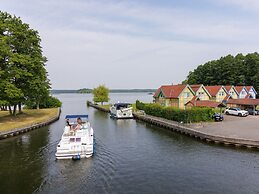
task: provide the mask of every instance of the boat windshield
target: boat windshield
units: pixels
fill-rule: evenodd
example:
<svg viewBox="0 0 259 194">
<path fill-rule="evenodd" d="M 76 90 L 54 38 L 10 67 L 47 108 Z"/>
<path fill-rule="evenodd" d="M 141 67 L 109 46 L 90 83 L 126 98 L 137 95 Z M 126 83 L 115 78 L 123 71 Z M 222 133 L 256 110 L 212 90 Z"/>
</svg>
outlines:
<svg viewBox="0 0 259 194">
<path fill-rule="evenodd" d="M 117 110 L 119 110 L 123 108 L 127 108 L 132 104 L 126 103 L 118 103 L 113 105 L 115 106 Z"/>
</svg>

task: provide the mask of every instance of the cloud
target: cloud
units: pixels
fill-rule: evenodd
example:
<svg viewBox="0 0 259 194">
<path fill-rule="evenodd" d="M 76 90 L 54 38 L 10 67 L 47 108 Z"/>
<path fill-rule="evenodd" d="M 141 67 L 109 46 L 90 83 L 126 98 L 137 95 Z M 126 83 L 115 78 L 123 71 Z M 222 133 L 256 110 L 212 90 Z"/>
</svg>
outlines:
<svg viewBox="0 0 259 194">
<path fill-rule="evenodd" d="M 235 16 L 228 13 L 219 14 L 215 11 L 204 11 L 183 5 L 175 7 L 143 3 L 136 1 L 124 1 L 102 0 L 96 1 L 84 0 L 59 0 L 53 1 L 49 0 L 41 1 L 23 0 L 24 4 L 19 3 L 18 0 L 3 0 L 2 6 L 4 10 L 22 17 L 22 19 L 40 32 L 44 53 L 48 58 L 47 68 L 54 88 L 68 88 L 92 87 L 104 83 L 111 88 L 150 88 L 157 87 L 161 84 L 179 83 L 185 78 L 189 71 L 196 67 L 197 65 L 230 53 L 235 54 L 241 52 L 252 52 L 258 50 L 259 39 L 255 38 L 259 31 L 256 17 L 249 19 L 242 17 L 237 21 Z"/>
</svg>

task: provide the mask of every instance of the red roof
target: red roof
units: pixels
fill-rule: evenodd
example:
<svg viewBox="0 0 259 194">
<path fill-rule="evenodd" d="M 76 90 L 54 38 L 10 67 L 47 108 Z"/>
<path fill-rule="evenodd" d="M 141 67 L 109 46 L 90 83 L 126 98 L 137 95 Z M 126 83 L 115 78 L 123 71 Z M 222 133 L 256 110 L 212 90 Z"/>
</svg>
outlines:
<svg viewBox="0 0 259 194">
<path fill-rule="evenodd" d="M 188 85 L 182 85 L 178 84 L 180 85 L 166 85 L 162 86 L 158 89 L 154 95 L 154 97 L 158 97 L 158 94 L 162 91 L 164 95 L 165 98 L 178 98 L 181 93 L 186 87 Z"/>
<path fill-rule="evenodd" d="M 247 90 L 248 91 L 254 86 L 245 86 L 245 87 Z"/>
<path fill-rule="evenodd" d="M 215 97 L 219 91 L 222 87 L 223 86 L 205 86 L 206 90 L 210 93 L 211 96 Z"/>
<path fill-rule="evenodd" d="M 236 91 L 240 94 L 240 93 L 244 87 L 245 86 L 235 86 Z"/>
<path fill-rule="evenodd" d="M 227 91 L 228 93 L 232 87 L 233 86 L 228 85 L 226 86 L 224 86 Z"/>
<path fill-rule="evenodd" d="M 199 107 L 208 107 L 213 108 L 220 107 L 224 107 L 224 105 L 222 103 L 213 101 L 205 100 L 200 100 L 194 101 L 196 100 L 192 100 L 188 102 L 187 101 L 186 105 L 190 103 L 191 104 L 194 106 Z"/>
<path fill-rule="evenodd" d="M 199 85 L 190 85 L 190 86 L 195 93 L 196 93 L 201 86 L 201 84 L 197 84 Z"/>
<path fill-rule="evenodd" d="M 254 99 L 246 98 L 244 99 L 229 99 L 227 102 L 227 104 L 231 104 L 242 105 L 259 105 L 259 99 Z"/>
</svg>

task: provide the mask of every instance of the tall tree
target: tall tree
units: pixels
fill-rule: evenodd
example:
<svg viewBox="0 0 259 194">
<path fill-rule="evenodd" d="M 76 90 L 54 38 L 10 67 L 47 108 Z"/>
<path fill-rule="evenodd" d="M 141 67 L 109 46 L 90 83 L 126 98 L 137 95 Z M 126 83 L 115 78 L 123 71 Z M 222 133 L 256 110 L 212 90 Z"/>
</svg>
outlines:
<svg viewBox="0 0 259 194">
<path fill-rule="evenodd" d="M 10 108 L 10 113 L 15 115 L 16 113 L 17 104 L 21 112 L 21 104 L 28 100 L 33 101 L 37 103 L 48 94 L 48 90 L 50 86 L 45 67 L 45 64 L 47 60 L 42 53 L 42 49 L 40 45 L 41 40 L 37 31 L 30 28 L 30 26 L 22 21 L 19 17 L 13 16 L 5 12 L 0 12 L 0 92 L 1 90 L 0 99 L 8 102 Z M 10 95 L 11 91 L 15 94 Z"/>
<path fill-rule="evenodd" d="M 93 101 L 96 103 L 101 102 L 102 106 L 103 104 L 103 102 L 108 102 L 109 100 L 109 90 L 106 86 L 105 88 L 105 85 L 102 85 L 98 86 L 99 87 L 93 89 L 93 94 L 94 96 Z"/>
</svg>

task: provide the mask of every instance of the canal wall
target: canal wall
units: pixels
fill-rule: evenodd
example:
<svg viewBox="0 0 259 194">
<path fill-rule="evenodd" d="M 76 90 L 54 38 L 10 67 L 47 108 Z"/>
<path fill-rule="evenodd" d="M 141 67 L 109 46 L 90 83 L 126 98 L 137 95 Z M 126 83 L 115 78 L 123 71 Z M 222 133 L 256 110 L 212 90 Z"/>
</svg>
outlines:
<svg viewBox="0 0 259 194">
<path fill-rule="evenodd" d="M 60 109 L 59 107 L 57 115 L 54 117 L 44 122 L 43 122 L 29 126 L 21 128 L 14 129 L 10 131 L 5 132 L 1 132 L 0 135 L 0 140 L 8 138 L 15 136 L 31 131 L 35 129 L 40 128 L 44 126 L 46 126 L 58 120 L 59 120 L 61 111 L 61 107 Z"/>
<path fill-rule="evenodd" d="M 240 138 L 233 138 L 227 137 L 220 135 L 209 134 L 189 127 L 185 124 L 183 124 L 173 121 L 145 114 L 142 113 L 144 112 L 135 112 L 133 113 L 134 119 L 138 120 L 154 125 L 167 129 L 174 132 L 180 133 L 184 135 L 192 137 L 198 140 L 205 141 L 203 142 L 209 143 L 220 144 L 226 146 L 231 146 L 239 148 L 239 147 L 259 149 L 259 141 Z M 101 111 L 109 113 L 110 112 L 109 110 L 94 104 L 90 102 L 87 102 L 87 105 L 91 107 L 95 108 Z"/>
<path fill-rule="evenodd" d="M 243 147 L 248 148 L 254 148 L 259 149 L 259 141 L 239 138 L 235 138 L 225 137 L 221 135 L 213 135 L 202 132 L 198 130 L 193 129 L 183 124 L 165 119 L 148 115 L 144 114 L 133 113 L 135 119 L 138 120 L 143 121 L 147 123 L 161 127 L 162 127 L 171 131 L 177 132 L 203 141 L 209 143 L 221 144 L 227 146 Z"/>
<path fill-rule="evenodd" d="M 110 110 L 102 107 L 96 104 L 91 103 L 93 102 L 87 101 L 87 105 L 94 108 L 103 112 L 110 113 Z"/>
</svg>

